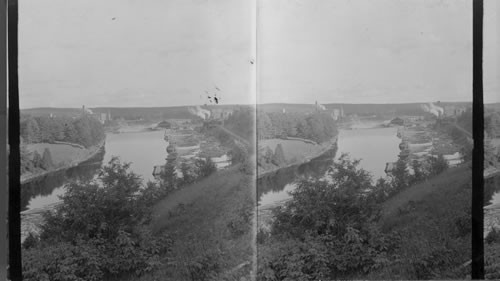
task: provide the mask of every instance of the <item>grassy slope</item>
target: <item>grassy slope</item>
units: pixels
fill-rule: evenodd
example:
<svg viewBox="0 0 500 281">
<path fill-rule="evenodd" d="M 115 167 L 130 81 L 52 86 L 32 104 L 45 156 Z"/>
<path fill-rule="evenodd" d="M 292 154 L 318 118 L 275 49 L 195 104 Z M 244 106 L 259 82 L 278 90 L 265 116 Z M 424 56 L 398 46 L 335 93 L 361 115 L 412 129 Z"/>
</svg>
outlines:
<svg viewBox="0 0 500 281">
<path fill-rule="evenodd" d="M 97 146 L 93 146 L 85 149 L 80 148 L 65 144 L 35 143 L 37 144 L 28 144 L 27 149 L 31 152 L 37 151 L 42 157 L 45 148 L 48 148 L 50 152 L 55 169 L 56 168 L 68 166 L 79 163 L 86 160 L 93 154 L 96 152 Z"/>
<path fill-rule="evenodd" d="M 308 156 L 315 155 L 324 148 L 319 145 L 315 145 L 301 141 L 295 140 L 271 139 L 268 139 L 259 141 L 259 146 L 265 147 L 269 147 L 273 152 L 278 144 L 281 144 L 282 146 L 286 161 L 290 161 L 294 159 L 297 161 L 304 161 Z"/>
<path fill-rule="evenodd" d="M 391 265 L 370 277 L 375 279 L 392 277 L 404 279 L 413 278 L 422 279 L 435 278 L 433 279 L 464 278 L 468 273 L 469 269 L 460 266 L 469 260 L 471 255 L 470 232 L 471 170 L 467 164 L 445 172 L 426 182 L 411 187 L 392 198 L 383 204 L 383 211 L 381 221 L 383 231 L 395 230 L 401 233 L 401 242 L 397 253 L 400 257 L 401 263 Z"/>
<path fill-rule="evenodd" d="M 458 167 L 448 169 L 448 170 L 433 178 L 411 187 L 399 193 L 385 202 L 382 207 L 382 219 L 393 217 L 398 214 L 398 209 L 403 207 L 411 201 L 420 201 L 435 193 L 447 192 L 456 188 L 464 183 L 471 183 L 471 169 L 469 164 L 465 164 Z"/>
<path fill-rule="evenodd" d="M 186 187 L 172 194 L 158 203 L 154 207 L 154 217 L 151 224 L 154 230 L 169 235 L 174 241 L 173 250 L 165 259 L 171 262 L 155 272 L 140 279 L 145 280 L 202 280 L 210 278 L 217 280 L 232 280 L 249 274 L 252 251 L 252 234 L 250 222 L 241 219 L 243 213 L 252 212 L 254 204 L 254 190 L 252 177 L 239 171 L 239 166 L 235 166 L 225 170 L 220 171 L 192 185 Z M 189 276 L 195 270 L 186 266 L 194 261 L 211 269 L 202 269 L 214 273 L 210 276 L 196 279 Z M 227 226 L 234 223 L 243 233 L 236 234 Z M 246 265 L 236 270 L 230 271 L 242 263 Z"/>
<path fill-rule="evenodd" d="M 28 144 L 27 146 L 28 150 L 33 152 L 36 150 L 41 156 L 46 148 L 48 148 L 51 154 L 53 162 L 56 166 L 64 164 L 68 164 L 79 159 L 84 159 L 86 155 L 90 152 L 86 149 L 83 149 L 63 144 L 35 143 L 37 144 Z"/>
</svg>

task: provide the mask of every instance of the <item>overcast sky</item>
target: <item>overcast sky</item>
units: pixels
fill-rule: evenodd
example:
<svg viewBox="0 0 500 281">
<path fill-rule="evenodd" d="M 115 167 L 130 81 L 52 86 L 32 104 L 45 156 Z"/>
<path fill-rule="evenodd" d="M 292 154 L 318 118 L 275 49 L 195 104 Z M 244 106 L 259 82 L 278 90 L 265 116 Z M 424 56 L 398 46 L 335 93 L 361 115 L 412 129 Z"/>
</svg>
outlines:
<svg viewBox="0 0 500 281">
<path fill-rule="evenodd" d="M 264 103 L 285 101 L 303 103 L 319 102 L 376 103 L 438 101 L 472 101 L 472 0 L 334 0 L 259 0 L 258 16 L 259 102 Z M 492 54 L 498 53 L 499 45 L 496 36 L 499 32 L 492 6 L 495 0 L 489 0 L 486 9 L 486 25 L 495 27 L 486 30 L 488 48 L 485 52 L 485 59 L 490 60 L 485 66 L 485 101 L 500 101 L 499 90 L 498 55 L 492 59 Z"/>
<path fill-rule="evenodd" d="M 22 108 L 45 106 L 63 107 L 100 106 L 167 106 L 208 103 L 205 91 L 214 94 L 216 85 L 221 91 L 217 91 L 222 103 L 250 103 L 253 95 L 249 95 L 251 63 L 251 15 L 252 1 L 241 0 L 72 0 L 20 0 L 19 49 L 20 103 Z"/>
<path fill-rule="evenodd" d="M 254 0 L 22 0 L 20 4 L 19 44 L 20 108 L 48 106 L 56 107 L 105 106 L 169 106 L 202 104 L 207 102 L 207 92 L 217 94 L 223 104 L 250 103 L 254 100 L 252 89 L 252 34 Z M 470 101 L 472 84 L 472 22 L 471 1 L 467 0 L 259 0 L 257 22 L 259 102 L 322 103 L 338 102 L 351 103 L 373 103 L 447 101 Z M 500 102 L 499 91 L 498 20 L 496 15 L 500 7 L 494 0 L 487 0 L 485 30 L 485 102 Z"/>
</svg>

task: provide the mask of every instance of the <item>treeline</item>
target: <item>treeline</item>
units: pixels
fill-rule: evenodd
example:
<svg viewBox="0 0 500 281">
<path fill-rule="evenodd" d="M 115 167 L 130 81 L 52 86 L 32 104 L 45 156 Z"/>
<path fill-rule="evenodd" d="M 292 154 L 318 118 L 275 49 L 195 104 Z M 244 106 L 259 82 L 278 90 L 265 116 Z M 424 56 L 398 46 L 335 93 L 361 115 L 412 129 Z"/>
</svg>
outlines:
<svg viewBox="0 0 500 281">
<path fill-rule="evenodd" d="M 257 117 L 258 138 L 262 139 L 292 137 L 297 137 L 314 140 L 319 143 L 327 141 L 336 135 L 337 135 L 337 127 L 332 117 L 327 112 L 317 112 L 307 115 L 299 113 L 285 113 L 271 112 L 267 113 L 259 110 Z"/>
<path fill-rule="evenodd" d="M 53 117 L 43 116 L 35 117 L 28 115 L 21 115 L 20 128 L 22 141 L 27 144 L 32 143 L 52 143 L 56 141 L 75 143 L 80 144 L 86 147 L 89 147 L 98 143 L 104 139 L 105 135 L 104 129 L 101 123 L 96 119 L 90 116 L 85 115 L 77 118 L 67 117 Z"/>
<path fill-rule="evenodd" d="M 23 143 L 20 147 L 21 155 L 21 175 L 28 172 L 35 173 L 41 170 L 47 171 L 52 169 L 56 165 L 53 161 L 52 156 L 49 149 L 45 148 L 42 156 L 38 151 L 30 152 Z"/>
<path fill-rule="evenodd" d="M 224 123 L 224 127 L 245 139 L 245 140 L 252 141 L 254 132 L 254 123 L 253 125 L 254 113 L 251 108 L 241 108 L 233 112 Z"/>
</svg>

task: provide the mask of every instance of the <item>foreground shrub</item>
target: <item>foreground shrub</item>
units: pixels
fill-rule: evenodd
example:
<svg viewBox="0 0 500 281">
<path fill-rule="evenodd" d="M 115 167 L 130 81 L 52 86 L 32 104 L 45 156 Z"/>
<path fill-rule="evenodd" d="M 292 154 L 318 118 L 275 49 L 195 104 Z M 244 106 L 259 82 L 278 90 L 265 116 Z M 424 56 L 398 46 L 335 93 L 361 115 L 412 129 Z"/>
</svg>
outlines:
<svg viewBox="0 0 500 281">
<path fill-rule="evenodd" d="M 23 253 L 24 280 L 100 280 L 125 273 L 134 273 L 138 275 L 151 270 L 160 265 L 160 255 L 169 249 L 171 242 L 167 237 L 155 237 L 145 224 L 150 218 L 150 204 L 156 196 L 154 186 L 150 184 L 142 190 L 142 180 L 135 174 L 128 171 L 130 164 L 122 164 L 117 158 L 113 158 L 107 166 L 103 167 L 97 180 L 86 182 L 74 182 L 67 187 L 67 193 L 62 197 L 63 203 L 57 207 L 54 212 L 45 213 L 45 221 L 39 241 L 30 241 L 29 246 Z"/>
<path fill-rule="evenodd" d="M 384 234 L 380 232 L 374 223 L 378 211 L 375 203 L 376 197 L 368 195 L 366 190 L 372 188 L 371 177 L 365 170 L 358 168 L 359 161 L 352 161 L 344 154 L 338 162 L 333 164 L 330 182 L 318 180 L 307 180 L 300 182 L 297 188 L 291 192 L 292 199 L 275 210 L 271 233 L 272 241 L 262 247 L 272 247 L 269 251 L 263 253 L 259 276 L 260 280 L 313 280 L 339 278 L 346 278 L 365 274 L 371 270 L 380 268 L 394 258 L 392 253 L 396 248 L 399 238 L 397 234 Z"/>
</svg>

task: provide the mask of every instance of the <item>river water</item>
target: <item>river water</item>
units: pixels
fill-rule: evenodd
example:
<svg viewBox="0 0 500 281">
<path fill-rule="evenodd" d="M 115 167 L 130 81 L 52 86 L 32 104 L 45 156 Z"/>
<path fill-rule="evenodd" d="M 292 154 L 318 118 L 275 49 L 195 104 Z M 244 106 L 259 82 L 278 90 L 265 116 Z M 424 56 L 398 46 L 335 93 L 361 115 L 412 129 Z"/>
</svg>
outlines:
<svg viewBox="0 0 500 281">
<path fill-rule="evenodd" d="M 132 162 L 130 169 L 144 179 L 144 183 L 148 180 L 153 180 L 152 172 L 154 165 L 159 165 L 165 163 L 166 153 L 166 143 L 163 138 L 164 131 L 148 131 L 146 132 L 135 132 L 116 134 L 107 134 L 105 147 L 104 151 L 89 161 L 78 166 L 67 170 L 54 173 L 42 178 L 23 185 L 21 197 L 21 206 L 23 211 L 41 208 L 59 201 L 58 196 L 64 194 L 65 191 L 64 184 L 71 180 L 79 179 L 92 179 L 103 163 L 108 163 L 113 156 L 119 156 L 122 162 Z"/>
<path fill-rule="evenodd" d="M 358 126 L 351 129 L 339 130 L 338 145 L 336 151 L 331 151 L 326 155 L 312 160 L 306 163 L 279 170 L 278 172 L 266 175 L 258 180 L 258 185 L 259 207 L 264 208 L 269 207 L 277 204 L 290 198 L 289 192 L 296 188 L 296 181 L 303 178 L 313 177 L 318 178 L 322 178 L 334 160 L 338 158 L 343 153 L 348 153 L 352 159 L 361 159 L 360 167 L 370 172 L 374 181 L 381 177 L 385 177 L 384 169 L 387 162 L 392 162 L 396 161 L 400 151 L 399 146 L 401 141 L 397 136 L 397 127 L 386 128 L 374 127 L 375 123 L 370 126 Z"/>
</svg>

